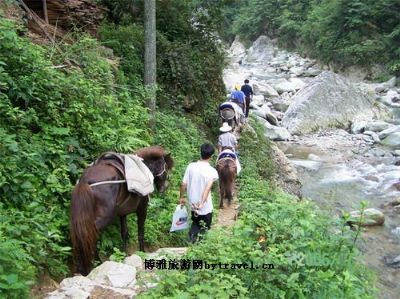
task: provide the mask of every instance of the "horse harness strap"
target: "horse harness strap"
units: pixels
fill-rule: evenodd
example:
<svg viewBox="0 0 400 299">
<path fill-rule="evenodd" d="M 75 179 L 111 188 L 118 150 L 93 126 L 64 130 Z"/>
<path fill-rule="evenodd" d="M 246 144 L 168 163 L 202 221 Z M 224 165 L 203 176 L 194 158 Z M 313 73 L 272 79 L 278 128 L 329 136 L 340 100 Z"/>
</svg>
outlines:
<svg viewBox="0 0 400 299">
<path fill-rule="evenodd" d="M 106 181 L 102 181 L 90 184 L 89 185 L 90 187 L 106 184 L 117 184 L 124 183 L 127 181 L 125 180 L 110 180 Z"/>
</svg>

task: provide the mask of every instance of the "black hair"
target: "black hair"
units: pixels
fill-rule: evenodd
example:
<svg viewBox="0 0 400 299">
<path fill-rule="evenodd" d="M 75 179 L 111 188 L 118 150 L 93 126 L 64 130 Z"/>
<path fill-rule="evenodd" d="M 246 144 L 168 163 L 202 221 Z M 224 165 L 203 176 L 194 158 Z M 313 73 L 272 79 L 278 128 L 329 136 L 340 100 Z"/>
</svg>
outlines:
<svg viewBox="0 0 400 299">
<path fill-rule="evenodd" d="M 206 144 L 202 144 L 200 150 L 201 148 L 201 158 L 204 159 L 208 159 L 213 155 L 215 150 L 213 146 L 214 145 L 212 145 L 208 143 L 204 143 Z"/>
<path fill-rule="evenodd" d="M 246 79 L 245 78 L 244 83 L 249 83 L 249 81 L 250 80 Z"/>
</svg>

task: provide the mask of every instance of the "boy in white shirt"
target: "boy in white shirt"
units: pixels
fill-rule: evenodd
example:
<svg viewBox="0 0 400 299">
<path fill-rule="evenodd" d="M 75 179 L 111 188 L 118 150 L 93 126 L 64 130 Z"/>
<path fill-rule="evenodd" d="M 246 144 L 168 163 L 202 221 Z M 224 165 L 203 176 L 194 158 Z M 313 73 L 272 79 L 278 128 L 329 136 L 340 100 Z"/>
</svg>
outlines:
<svg viewBox="0 0 400 299">
<path fill-rule="evenodd" d="M 218 180 L 218 172 L 209 163 L 214 152 L 214 147 L 210 144 L 203 144 L 201 147 L 201 158 L 199 161 L 191 163 L 187 166 L 180 189 L 180 204 L 185 204 L 186 201 L 184 197 L 185 190 L 187 191 L 187 195 L 191 207 L 192 223 L 189 233 L 189 237 L 190 241 L 195 242 L 199 232 L 204 232 L 204 226 L 199 222 L 204 222 L 207 229 L 210 229 L 212 220 L 212 214 L 213 206 L 211 196 L 211 189 L 214 181 Z"/>
</svg>

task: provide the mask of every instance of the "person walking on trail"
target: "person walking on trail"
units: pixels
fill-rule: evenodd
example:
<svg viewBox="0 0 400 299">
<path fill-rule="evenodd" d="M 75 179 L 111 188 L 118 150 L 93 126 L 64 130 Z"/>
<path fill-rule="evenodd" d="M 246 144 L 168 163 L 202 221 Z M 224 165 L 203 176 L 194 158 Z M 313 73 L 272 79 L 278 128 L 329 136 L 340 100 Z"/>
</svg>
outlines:
<svg viewBox="0 0 400 299">
<path fill-rule="evenodd" d="M 249 84 L 249 80 L 247 79 L 245 80 L 244 81 L 245 85 L 242 85 L 241 90 L 245 95 L 245 105 L 246 103 L 245 117 L 247 118 L 249 114 L 250 103 L 251 103 L 253 95 L 254 95 L 252 87 Z"/>
<path fill-rule="evenodd" d="M 218 141 L 218 148 L 219 154 L 217 158 L 217 163 L 222 158 L 230 157 L 231 158 L 235 160 L 237 168 L 237 174 L 239 174 L 241 170 L 241 167 L 238 156 L 238 142 L 236 136 L 231 132 L 232 128 L 228 123 L 224 122 L 221 128 L 219 130 L 223 133 L 219 136 Z"/>
<path fill-rule="evenodd" d="M 191 242 L 195 242 L 199 233 L 204 233 L 206 229 L 210 229 L 212 220 L 212 215 L 213 207 L 211 195 L 211 189 L 213 184 L 218 178 L 218 174 L 215 168 L 210 165 L 211 158 L 214 153 L 214 148 L 211 144 L 205 143 L 200 147 L 201 154 L 201 158 L 199 161 L 191 163 L 187 166 L 180 188 L 180 204 L 183 205 L 186 201 L 184 195 L 187 190 L 187 196 L 191 209 L 191 214 L 192 224 L 189 233 L 189 239 Z"/>
<path fill-rule="evenodd" d="M 243 112 L 243 114 L 245 114 L 246 108 L 245 95 L 240 89 L 240 85 L 235 85 L 235 88 L 233 92 L 232 90 L 231 97 L 231 101 L 236 103 L 239 107 L 240 106 Z"/>
<path fill-rule="evenodd" d="M 234 152 L 236 152 L 238 146 L 238 142 L 236 137 L 232 132 L 232 127 L 226 122 L 224 122 L 222 126 L 219 130 L 222 134 L 219 136 L 218 141 L 218 151 L 219 153 L 226 149 L 230 149 Z"/>
</svg>

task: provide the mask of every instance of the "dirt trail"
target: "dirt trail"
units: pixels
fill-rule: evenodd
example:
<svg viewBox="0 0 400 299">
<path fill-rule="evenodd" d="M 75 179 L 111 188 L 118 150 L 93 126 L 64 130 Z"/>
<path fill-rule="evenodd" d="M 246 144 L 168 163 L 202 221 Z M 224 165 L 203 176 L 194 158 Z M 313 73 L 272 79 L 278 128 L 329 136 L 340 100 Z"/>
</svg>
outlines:
<svg viewBox="0 0 400 299">
<path fill-rule="evenodd" d="M 235 223 L 238 213 L 239 204 L 238 202 L 234 200 L 230 206 L 226 205 L 225 205 L 223 209 L 219 209 L 218 217 L 216 225 L 218 227 L 231 227 Z"/>
</svg>

